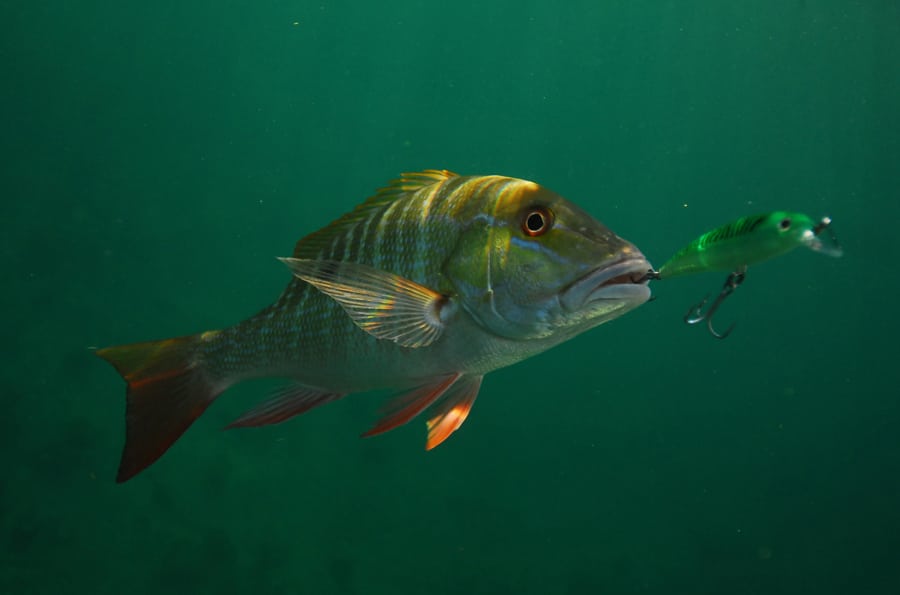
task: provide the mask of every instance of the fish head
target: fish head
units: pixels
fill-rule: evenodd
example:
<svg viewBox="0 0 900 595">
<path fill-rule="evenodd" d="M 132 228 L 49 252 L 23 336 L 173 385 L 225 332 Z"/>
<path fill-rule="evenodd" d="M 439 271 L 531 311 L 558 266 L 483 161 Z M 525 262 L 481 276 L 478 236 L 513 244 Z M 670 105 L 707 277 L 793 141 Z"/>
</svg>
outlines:
<svg viewBox="0 0 900 595">
<path fill-rule="evenodd" d="M 621 315 L 647 301 L 651 295 L 645 276 L 652 266 L 635 246 L 617 235 L 577 206 L 555 193 L 532 182 L 513 180 L 485 199 L 445 270 L 465 308 L 481 326 L 502 337 L 520 340 L 547 338 L 556 335 L 562 340 Z"/>
</svg>

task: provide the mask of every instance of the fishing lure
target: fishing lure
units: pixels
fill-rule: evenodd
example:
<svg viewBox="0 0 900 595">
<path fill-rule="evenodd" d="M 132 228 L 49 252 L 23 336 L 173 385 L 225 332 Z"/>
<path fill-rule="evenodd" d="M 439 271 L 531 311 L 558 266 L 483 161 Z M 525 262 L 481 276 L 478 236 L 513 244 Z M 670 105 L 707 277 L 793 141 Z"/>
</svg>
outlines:
<svg viewBox="0 0 900 595">
<path fill-rule="evenodd" d="M 703 309 L 709 299 L 708 295 L 700 302 L 692 307 L 684 317 L 686 324 L 696 324 L 705 320 L 711 335 L 724 340 L 734 327 L 734 323 L 722 334 L 713 329 L 712 319 L 719 306 L 744 280 L 748 266 L 783 255 L 800 246 L 835 257 L 842 256 L 842 250 L 830 226 L 832 220 L 826 216 L 817 223 L 805 214 L 785 211 L 776 211 L 769 213 L 744 217 L 703 234 L 682 248 L 659 269 L 648 273 L 648 279 L 666 279 L 703 272 L 729 271 L 730 273 L 717 297 L 704 313 Z"/>
</svg>

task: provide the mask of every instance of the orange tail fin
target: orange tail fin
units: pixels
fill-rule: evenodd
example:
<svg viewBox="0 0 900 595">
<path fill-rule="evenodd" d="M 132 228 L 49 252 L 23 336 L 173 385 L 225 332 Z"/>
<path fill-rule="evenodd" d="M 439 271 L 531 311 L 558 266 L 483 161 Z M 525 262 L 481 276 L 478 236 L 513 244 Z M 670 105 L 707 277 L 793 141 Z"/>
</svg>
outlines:
<svg viewBox="0 0 900 595">
<path fill-rule="evenodd" d="M 193 335 L 183 337 L 111 347 L 98 350 L 96 354 L 113 365 L 127 382 L 126 438 L 116 482 L 126 481 L 156 461 L 186 430 L 227 386 L 210 378 L 199 361 L 197 348 L 204 335 Z"/>
</svg>

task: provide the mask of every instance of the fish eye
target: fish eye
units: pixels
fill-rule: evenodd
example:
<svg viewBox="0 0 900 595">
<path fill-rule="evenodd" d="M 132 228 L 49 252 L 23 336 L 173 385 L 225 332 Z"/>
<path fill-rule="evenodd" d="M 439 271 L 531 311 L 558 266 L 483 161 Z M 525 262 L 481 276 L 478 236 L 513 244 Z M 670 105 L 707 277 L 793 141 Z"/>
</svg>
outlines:
<svg viewBox="0 0 900 595">
<path fill-rule="evenodd" d="M 786 231 L 790 229 L 791 225 L 791 220 L 788 216 L 779 222 L 779 227 L 781 231 Z"/>
<path fill-rule="evenodd" d="M 531 237 L 541 236 L 549 230 L 552 222 L 552 215 L 549 210 L 543 207 L 532 207 L 525 211 L 522 221 L 522 229 L 525 234 Z"/>
</svg>

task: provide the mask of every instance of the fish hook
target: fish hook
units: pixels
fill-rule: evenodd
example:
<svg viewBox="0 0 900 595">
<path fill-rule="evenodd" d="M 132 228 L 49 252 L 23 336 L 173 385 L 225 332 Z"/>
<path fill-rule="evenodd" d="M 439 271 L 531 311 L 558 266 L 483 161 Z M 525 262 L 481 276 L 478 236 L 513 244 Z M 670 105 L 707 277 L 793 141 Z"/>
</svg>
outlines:
<svg viewBox="0 0 900 595">
<path fill-rule="evenodd" d="M 634 283 L 639 283 L 648 282 L 652 280 L 660 280 L 661 278 L 660 273 L 652 268 L 642 276 L 636 279 L 632 279 Z"/>
<path fill-rule="evenodd" d="M 708 295 L 700 302 L 690 308 L 684 319 L 687 324 L 691 325 L 699 323 L 705 320 L 709 331 L 713 336 L 719 339 L 725 339 L 735 327 L 735 322 L 723 333 L 719 333 L 713 328 L 712 319 L 715 313 L 724 300 L 735 291 L 745 278 L 747 267 L 744 266 L 739 269 L 731 273 L 726 280 L 719 294 L 710 306 L 705 313 L 701 311 L 708 301 Z"/>
</svg>

